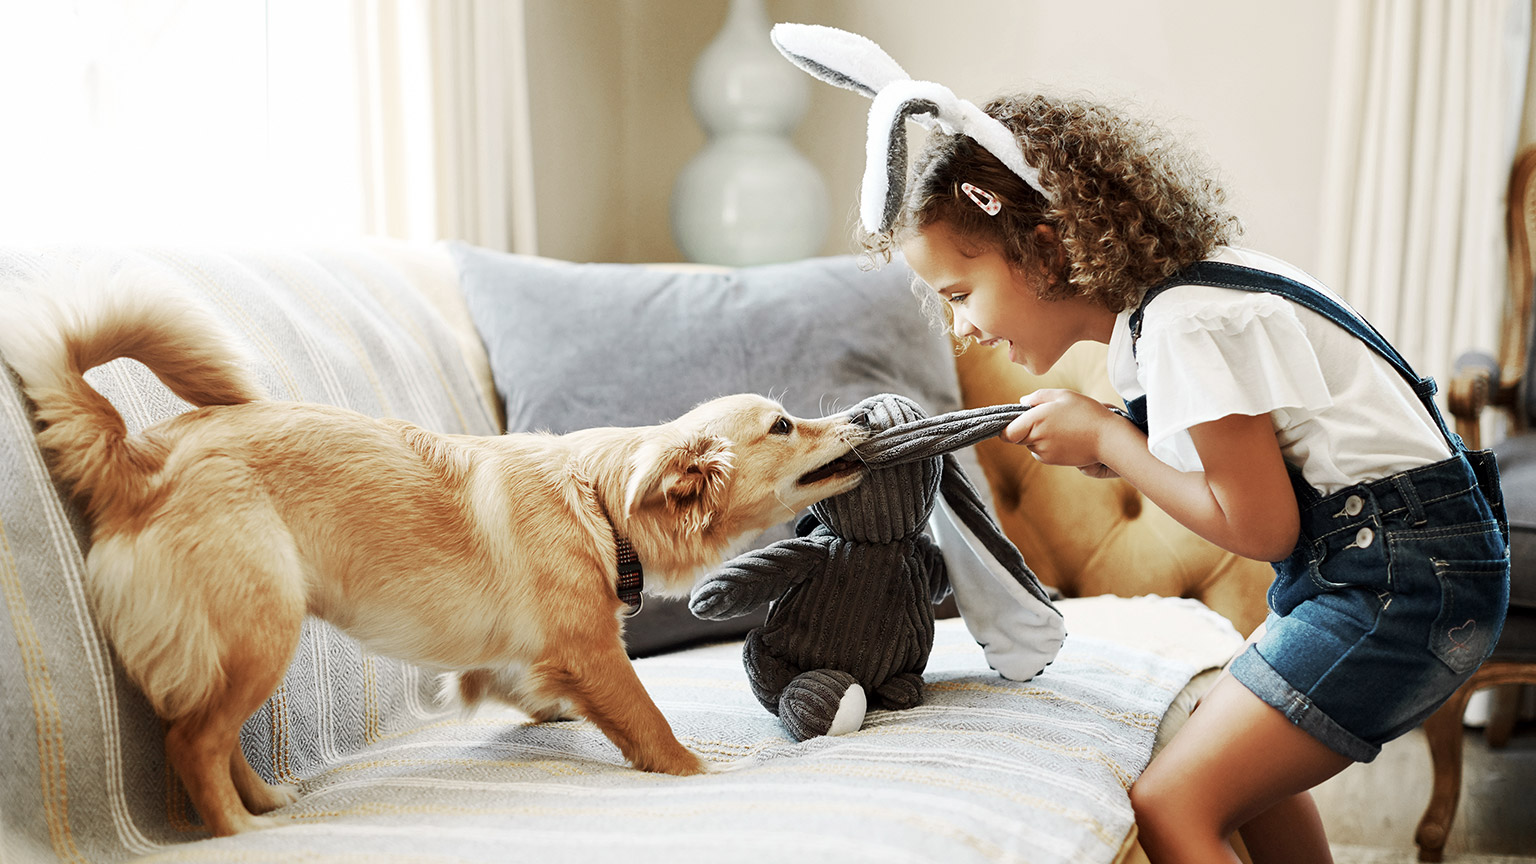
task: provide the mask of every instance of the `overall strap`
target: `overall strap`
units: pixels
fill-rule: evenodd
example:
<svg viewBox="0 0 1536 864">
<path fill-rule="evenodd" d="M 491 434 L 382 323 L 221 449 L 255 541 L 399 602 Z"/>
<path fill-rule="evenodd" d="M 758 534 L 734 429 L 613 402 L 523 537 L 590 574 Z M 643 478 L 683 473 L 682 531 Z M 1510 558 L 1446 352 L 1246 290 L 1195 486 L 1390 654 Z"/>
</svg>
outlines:
<svg viewBox="0 0 1536 864">
<path fill-rule="evenodd" d="M 1353 311 L 1327 295 L 1292 279 L 1262 270 L 1221 262 L 1201 261 L 1187 268 L 1159 285 L 1149 288 L 1129 320 L 1134 355 L 1146 306 L 1152 299 L 1167 289 L 1181 285 L 1201 285 L 1275 294 L 1324 316 L 1348 331 L 1389 362 L 1407 382 L 1429 412 L 1454 452 L 1463 452 L 1466 448 L 1460 437 L 1449 430 L 1433 398 L 1438 389 L 1432 377 L 1419 377 L 1404 358 L 1375 328 Z M 1145 396 L 1127 402 L 1127 415 L 1145 431 L 1146 427 Z"/>
</svg>

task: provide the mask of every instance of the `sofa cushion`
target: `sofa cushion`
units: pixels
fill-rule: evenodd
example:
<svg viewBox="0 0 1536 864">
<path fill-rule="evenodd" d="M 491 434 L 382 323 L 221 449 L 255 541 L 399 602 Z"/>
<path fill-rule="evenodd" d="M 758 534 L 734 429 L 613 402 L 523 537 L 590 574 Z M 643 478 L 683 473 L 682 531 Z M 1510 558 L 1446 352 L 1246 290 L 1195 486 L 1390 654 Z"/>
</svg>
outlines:
<svg viewBox="0 0 1536 864">
<path fill-rule="evenodd" d="M 792 414 L 809 418 L 847 409 L 867 396 L 889 391 L 908 395 L 932 414 L 961 407 L 950 342 L 944 328 L 926 317 L 911 289 L 911 272 L 899 262 L 869 272 L 851 255 L 729 270 L 573 263 L 490 251 L 458 243 L 452 247 L 471 314 L 484 339 L 509 432 L 540 430 L 561 433 L 593 426 L 650 425 L 668 421 L 709 398 L 735 392 L 755 392 L 779 398 Z M 693 619 L 684 602 L 647 599 L 645 609 L 628 623 L 625 640 L 636 657 L 707 639 L 737 637 L 762 621 L 763 613 L 721 623 Z M 757 540 L 759 546 L 788 535 L 790 520 Z"/>
</svg>

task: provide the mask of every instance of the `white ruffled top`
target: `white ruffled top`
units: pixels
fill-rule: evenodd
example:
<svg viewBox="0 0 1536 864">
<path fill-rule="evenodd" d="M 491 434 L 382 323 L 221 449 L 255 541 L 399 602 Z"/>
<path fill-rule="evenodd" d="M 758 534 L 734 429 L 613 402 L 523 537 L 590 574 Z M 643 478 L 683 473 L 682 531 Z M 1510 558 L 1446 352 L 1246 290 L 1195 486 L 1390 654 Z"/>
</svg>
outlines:
<svg viewBox="0 0 1536 864">
<path fill-rule="evenodd" d="M 1149 447 L 1155 457 L 1182 471 L 1199 471 L 1203 468 L 1188 431 L 1193 426 L 1233 414 L 1271 415 L 1284 459 L 1302 470 L 1305 480 L 1325 494 L 1446 458 L 1451 450 L 1425 407 L 1399 373 L 1369 347 L 1326 317 L 1272 294 L 1193 285 L 1172 286 L 1148 303 L 1133 356 L 1127 311 L 1120 314 L 1108 351 L 1111 383 L 1125 400 L 1148 395 Z M 1222 247 L 1208 259 L 1277 273 L 1338 298 L 1308 274 L 1273 257 L 1239 247 Z"/>
</svg>

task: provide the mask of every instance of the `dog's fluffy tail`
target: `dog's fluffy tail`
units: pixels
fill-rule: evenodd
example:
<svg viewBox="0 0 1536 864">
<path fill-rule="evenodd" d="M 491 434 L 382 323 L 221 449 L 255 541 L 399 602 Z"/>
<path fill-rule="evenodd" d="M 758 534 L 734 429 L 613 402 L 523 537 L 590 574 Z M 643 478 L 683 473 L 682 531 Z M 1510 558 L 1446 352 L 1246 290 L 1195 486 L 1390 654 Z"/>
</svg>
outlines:
<svg viewBox="0 0 1536 864">
<path fill-rule="evenodd" d="M 159 454 L 150 442 L 129 438 L 124 420 L 111 403 L 84 380 L 84 371 L 122 356 L 142 362 L 172 391 L 195 406 L 241 404 L 262 398 L 262 392 L 242 363 L 243 357 L 222 334 L 224 329 L 195 300 L 173 291 L 151 273 L 132 270 L 109 271 L 88 267 L 54 282 L 6 299 L 9 313 L 0 328 L 0 353 L 21 378 L 23 389 L 36 406 L 39 444 L 49 454 L 51 471 L 95 512 L 118 503 L 132 503 L 142 494 L 145 477 L 158 466 Z"/>
</svg>

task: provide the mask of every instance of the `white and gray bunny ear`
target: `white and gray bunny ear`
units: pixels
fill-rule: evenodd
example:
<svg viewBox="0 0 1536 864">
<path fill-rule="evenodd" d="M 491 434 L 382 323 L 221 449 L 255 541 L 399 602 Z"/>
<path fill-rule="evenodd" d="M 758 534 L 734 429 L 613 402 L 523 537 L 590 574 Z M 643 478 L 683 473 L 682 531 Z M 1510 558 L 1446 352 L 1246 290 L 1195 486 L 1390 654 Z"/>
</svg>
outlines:
<svg viewBox="0 0 1536 864">
<path fill-rule="evenodd" d="M 959 98 L 948 88 L 933 82 L 913 80 L 880 46 L 862 36 L 822 25 L 778 23 L 770 31 L 773 44 L 790 61 L 820 80 L 861 93 L 873 99 L 868 121 L 865 172 L 862 185 L 860 210 L 863 227 L 871 233 L 889 232 L 905 196 L 908 152 L 904 123 L 909 118 L 929 128 L 937 127 L 947 134 L 964 134 L 977 142 L 1049 201 L 1052 197 L 1040 182 L 1038 170 L 1029 165 L 1012 131 L 972 103 Z"/>
<path fill-rule="evenodd" d="M 770 38 L 777 49 L 793 63 L 816 78 L 831 84 L 858 92 L 872 99 L 888 85 L 896 81 L 910 80 L 910 76 L 877 44 L 863 36 L 835 28 L 818 25 L 782 23 L 772 27 Z"/>
</svg>

